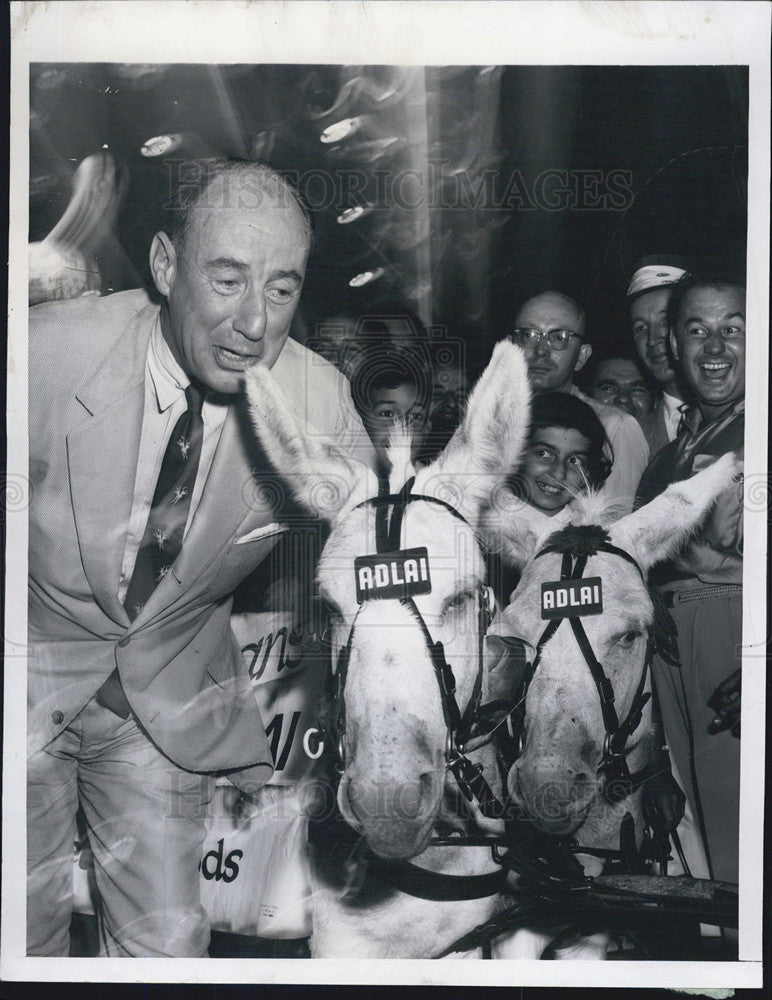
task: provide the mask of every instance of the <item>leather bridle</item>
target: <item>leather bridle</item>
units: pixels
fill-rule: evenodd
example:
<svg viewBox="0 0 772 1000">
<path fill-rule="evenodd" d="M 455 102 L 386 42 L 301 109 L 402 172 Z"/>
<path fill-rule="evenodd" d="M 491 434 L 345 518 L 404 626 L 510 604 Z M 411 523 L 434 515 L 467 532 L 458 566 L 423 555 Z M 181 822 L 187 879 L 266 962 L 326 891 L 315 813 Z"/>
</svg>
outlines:
<svg viewBox="0 0 772 1000">
<path fill-rule="evenodd" d="M 598 694 L 605 731 L 603 755 L 597 772 L 604 777 L 603 795 L 609 803 L 616 803 L 627 797 L 641 785 L 648 775 L 648 767 L 631 774 L 627 761 L 628 741 L 641 722 L 644 707 L 652 695 L 644 689 L 656 647 L 651 633 L 647 630 L 647 646 L 641 676 L 629 712 L 620 724 L 615 706 L 615 696 L 612 684 L 594 653 L 579 615 L 550 619 L 537 643 L 533 662 L 529 665 L 520 704 L 523 704 L 528 687 L 540 662 L 544 646 L 553 637 L 564 620 L 568 621 L 583 657 L 589 669 Z M 567 548 L 558 543 L 548 544 L 538 552 L 534 558 L 553 553 L 562 554 L 561 581 L 581 579 L 589 556 L 604 552 L 623 559 L 636 568 L 645 584 L 645 577 L 637 561 L 626 551 L 610 543 L 607 533 L 592 525 L 575 548 Z M 582 531 L 581 527 L 571 529 L 574 533 Z"/>
<path fill-rule="evenodd" d="M 483 675 L 483 640 L 492 616 L 487 587 L 481 585 L 478 590 L 478 624 L 479 628 L 478 663 L 472 694 L 463 713 L 457 703 L 455 676 L 445 654 L 443 643 L 434 639 L 413 597 L 409 596 L 399 598 L 401 604 L 411 612 L 422 632 L 433 667 L 438 686 L 447 734 L 445 754 L 446 767 L 452 772 L 462 793 L 470 801 L 475 797 L 485 815 L 500 815 L 501 806 L 477 766 L 464 753 L 464 743 L 468 739 L 480 705 Z M 397 494 L 384 493 L 359 503 L 354 509 L 370 506 L 375 507 L 376 550 L 378 554 L 399 550 L 402 523 L 407 505 L 420 500 L 442 507 L 467 526 L 466 518 L 452 505 L 438 498 L 411 492 L 416 477 L 411 477 Z M 345 767 L 345 686 L 353 639 L 358 617 L 365 604 L 366 599 L 358 608 L 351 625 L 346 644 L 341 648 L 336 665 L 334 697 L 334 721 L 338 756 L 337 767 L 341 773 Z"/>
</svg>

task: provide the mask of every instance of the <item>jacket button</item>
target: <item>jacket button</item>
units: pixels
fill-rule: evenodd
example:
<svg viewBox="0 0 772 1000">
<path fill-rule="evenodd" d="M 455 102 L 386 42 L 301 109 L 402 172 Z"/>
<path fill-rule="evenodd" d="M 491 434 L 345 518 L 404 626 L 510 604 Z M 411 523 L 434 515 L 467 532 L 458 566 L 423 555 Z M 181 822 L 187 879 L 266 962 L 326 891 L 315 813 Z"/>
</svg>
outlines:
<svg viewBox="0 0 772 1000">
<path fill-rule="evenodd" d="M 131 640 L 130 636 L 126 635 L 120 639 L 117 645 L 122 648 L 128 646 Z"/>
<path fill-rule="evenodd" d="M 51 720 L 52 724 L 57 726 L 61 724 L 64 720 L 64 716 L 62 712 L 58 710 L 51 713 Z"/>
</svg>

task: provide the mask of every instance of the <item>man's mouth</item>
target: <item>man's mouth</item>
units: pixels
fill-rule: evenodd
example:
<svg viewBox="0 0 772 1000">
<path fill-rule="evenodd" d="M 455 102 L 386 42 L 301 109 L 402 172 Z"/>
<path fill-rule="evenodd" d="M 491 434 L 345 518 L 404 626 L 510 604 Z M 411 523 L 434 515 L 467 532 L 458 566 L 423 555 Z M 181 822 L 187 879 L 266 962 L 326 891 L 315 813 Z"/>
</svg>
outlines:
<svg viewBox="0 0 772 1000">
<path fill-rule="evenodd" d="M 247 370 L 259 360 L 259 355 L 239 352 L 223 346 L 215 346 L 214 349 L 215 360 L 220 367 L 226 370 L 239 372 Z"/>
<path fill-rule="evenodd" d="M 705 378 L 712 381 L 718 381 L 724 378 L 733 365 L 728 361 L 722 361 L 706 362 L 704 361 L 699 363 L 699 369 Z"/>
</svg>

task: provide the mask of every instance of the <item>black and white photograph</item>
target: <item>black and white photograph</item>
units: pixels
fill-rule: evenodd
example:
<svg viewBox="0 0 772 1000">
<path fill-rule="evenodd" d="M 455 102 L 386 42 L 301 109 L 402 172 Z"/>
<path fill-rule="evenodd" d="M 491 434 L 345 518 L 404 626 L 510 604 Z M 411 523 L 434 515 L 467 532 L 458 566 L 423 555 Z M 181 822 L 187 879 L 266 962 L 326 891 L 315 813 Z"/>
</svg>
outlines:
<svg viewBox="0 0 772 1000">
<path fill-rule="evenodd" d="M 7 470 L 3 514 L 6 556 L 3 856 L 27 860 L 3 871 L 1 977 L 11 980 L 537 986 L 761 987 L 762 977 L 766 620 L 770 6 L 763 3 L 119 3 L 12 3 L 11 192 Z"/>
</svg>

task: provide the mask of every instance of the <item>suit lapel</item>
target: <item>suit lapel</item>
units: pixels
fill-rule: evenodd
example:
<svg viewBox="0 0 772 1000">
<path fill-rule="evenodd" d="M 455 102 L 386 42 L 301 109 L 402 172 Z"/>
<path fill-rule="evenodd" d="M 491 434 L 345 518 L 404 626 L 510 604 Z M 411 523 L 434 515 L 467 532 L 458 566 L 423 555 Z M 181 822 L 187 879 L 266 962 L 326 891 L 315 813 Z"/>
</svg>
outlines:
<svg viewBox="0 0 772 1000">
<path fill-rule="evenodd" d="M 87 412 L 83 423 L 68 433 L 67 441 L 71 494 L 82 560 L 88 581 L 97 602 L 111 618 L 125 624 L 129 620 L 116 595 L 132 503 L 143 415 L 146 356 L 150 334 L 157 309 L 149 306 L 137 315 L 121 334 L 100 368 L 75 395 Z"/>
<path fill-rule="evenodd" d="M 84 422 L 68 434 L 68 457 L 73 505 L 84 569 L 97 603 L 114 620 L 127 625 L 130 621 L 117 596 L 117 592 L 133 498 L 143 416 L 146 359 L 150 335 L 157 310 L 152 306 L 142 311 L 126 328 L 96 374 L 78 391 L 77 398 L 86 410 Z M 182 596 L 222 553 L 244 521 L 243 533 L 271 523 L 275 513 L 271 503 L 263 503 L 252 472 L 270 468 L 245 423 L 244 415 L 236 404 L 229 408 L 201 500 L 172 571 L 159 583 L 134 624 L 143 625 Z"/>
</svg>

